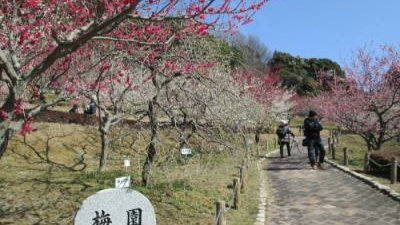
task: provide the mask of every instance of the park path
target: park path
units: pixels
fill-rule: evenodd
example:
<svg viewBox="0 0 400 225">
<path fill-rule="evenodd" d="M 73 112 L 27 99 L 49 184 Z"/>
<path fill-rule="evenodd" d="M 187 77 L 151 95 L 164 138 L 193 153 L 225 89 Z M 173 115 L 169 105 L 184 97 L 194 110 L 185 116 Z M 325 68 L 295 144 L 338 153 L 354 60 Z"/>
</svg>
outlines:
<svg viewBox="0 0 400 225">
<path fill-rule="evenodd" d="M 267 177 L 268 201 L 265 214 L 265 225 L 314 225 L 318 224 L 329 225 L 400 225 L 400 202 L 395 200 L 357 178 L 334 167 L 328 163 L 325 163 L 326 170 L 312 170 L 307 162 L 306 150 L 301 146 L 299 150 L 293 149 L 292 156 L 281 159 L 278 152 L 273 153 L 268 156 L 262 168 L 266 171 Z"/>
</svg>

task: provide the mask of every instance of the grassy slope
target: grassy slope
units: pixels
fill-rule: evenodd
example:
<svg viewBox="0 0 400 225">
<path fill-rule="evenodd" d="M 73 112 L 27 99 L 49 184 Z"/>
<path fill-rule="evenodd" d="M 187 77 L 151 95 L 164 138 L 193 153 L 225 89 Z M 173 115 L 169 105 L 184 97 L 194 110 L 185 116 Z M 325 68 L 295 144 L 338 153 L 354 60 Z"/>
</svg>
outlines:
<svg viewBox="0 0 400 225">
<path fill-rule="evenodd" d="M 125 132 L 125 139 L 115 141 L 109 160 L 106 173 L 100 175 L 95 172 L 98 162 L 98 138 L 97 131 L 93 128 L 76 125 L 64 125 L 48 123 L 35 124 L 40 130 L 25 137 L 30 147 L 22 143 L 23 139 L 19 134 L 11 143 L 8 150 L 0 163 L 0 224 L 72 224 L 74 214 L 84 199 L 101 189 L 113 187 L 114 178 L 130 174 L 133 179 L 133 188 L 147 196 L 155 208 L 158 224 L 164 225 L 197 224 L 212 224 L 215 216 L 215 200 L 225 200 L 228 204 L 232 203 L 232 191 L 229 187 L 234 177 L 238 175 L 238 170 L 235 166 L 240 165 L 244 150 L 230 150 L 214 151 L 215 147 L 208 143 L 192 143 L 193 155 L 185 158 L 179 155 L 174 139 L 176 138 L 172 132 L 165 131 L 162 135 L 159 154 L 152 172 L 152 186 L 145 188 L 140 186 L 140 175 L 141 167 L 145 158 L 145 142 L 148 138 L 147 133 L 121 129 L 114 132 Z M 258 171 L 256 167 L 256 160 L 251 160 L 247 169 L 246 190 L 241 196 L 242 202 L 240 210 L 229 210 L 226 215 L 229 224 L 254 224 L 257 212 L 258 200 Z M 86 151 L 85 158 L 86 168 L 82 171 L 70 171 L 59 165 L 73 165 L 79 158 Z M 122 168 L 123 160 L 126 155 L 130 157 L 132 166 L 127 172 Z M 274 135 L 264 136 L 261 142 L 265 144 Z M 238 146 L 242 146 L 239 138 L 230 140 Z M 36 150 L 42 155 L 41 159 L 32 150 Z M 261 153 L 265 153 L 266 146 L 262 146 Z"/>
</svg>

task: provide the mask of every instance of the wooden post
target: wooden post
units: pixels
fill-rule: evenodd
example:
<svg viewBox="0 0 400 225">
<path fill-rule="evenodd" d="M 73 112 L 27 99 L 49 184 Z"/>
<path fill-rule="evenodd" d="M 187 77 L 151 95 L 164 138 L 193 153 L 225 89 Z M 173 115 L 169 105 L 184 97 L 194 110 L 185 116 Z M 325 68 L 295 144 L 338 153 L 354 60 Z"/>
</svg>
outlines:
<svg viewBox="0 0 400 225">
<path fill-rule="evenodd" d="M 339 131 L 338 130 L 335 134 L 335 137 L 336 141 L 335 142 L 339 144 L 339 133 L 338 135 Z"/>
<path fill-rule="evenodd" d="M 336 138 L 336 131 L 333 131 L 332 139 L 332 143 L 336 143 L 337 139 Z"/>
<path fill-rule="evenodd" d="M 332 138 L 330 137 L 328 137 L 328 154 L 331 154 L 331 148 Z"/>
<path fill-rule="evenodd" d="M 240 186 L 240 193 L 244 193 L 244 188 L 245 184 L 244 186 L 245 181 L 243 180 L 245 180 L 245 176 L 244 172 L 245 170 L 244 166 L 237 166 L 237 167 L 239 170 L 239 180 L 241 185 Z"/>
<path fill-rule="evenodd" d="M 344 154 L 343 158 L 344 162 L 343 162 L 345 166 L 348 166 L 348 150 L 345 146 L 343 149 L 343 154 Z"/>
<path fill-rule="evenodd" d="M 233 181 L 234 194 L 233 201 L 233 208 L 235 209 L 239 209 L 240 203 L 240 182 L 238 178 L 234 178 Z"/>
<path fill-rule="evenodd" d="M 334 141 L 332 144 L 331 142 L 331 159 L 334 160 L 336 159 L 335 153 L 336 155 L 336 149 Z"/>
<path fill-rule="evenodd" d="M 368 151 L 366 154 L 365 152 L 364 159 L 364 172 L 367 173 L 368 173 L 369 161 L 369 156 Z"/>
<path fill-rule="evenodd" d="M 245 149 L 246 149 L 245 153 L 246 165 L 251 154 L 251 147 L 249 141 L 250 140 L 245 139 Z"/>
<path fill-rule="evenodd" d="M 244 168 L 248 168 L 248 163 L 246 162 L 248 162 L 247 158 L 243 158 L 242 161 L 242 165 Z"/>
<path fill-rule="evenodd" d="M 221 200 L 216 202 L 216 225 L 226 225 L 226 221 L 224 216 L 225 208 L 225 202 Z"/>
<path fill-rule="evenodd" d="M 337 143 L 339 143 L 339 137 L 342 136 L 342 128 L 339 126 L 337 126 L 337 130 L 336 134 L 337 138 L 336 136 L 337 140 Z"/>
<path fill-rule="evenodd" d="M 341 126 L 337 126 L 337 128 L 339 136 L 342 136 L 342 127 Z"/>
<path fill-rule="evenodd" d="M 278 141 L 276 137 L 274 139 L 274 149 L 278 148 L 277 147 L 277 143 Z"/>
<path fill-rule="evenodd" d="M 395 157 L 393 157 L 391 161 L 391 184 L 396 184 L 397 182 L 397 158 Z"/>
</svg>

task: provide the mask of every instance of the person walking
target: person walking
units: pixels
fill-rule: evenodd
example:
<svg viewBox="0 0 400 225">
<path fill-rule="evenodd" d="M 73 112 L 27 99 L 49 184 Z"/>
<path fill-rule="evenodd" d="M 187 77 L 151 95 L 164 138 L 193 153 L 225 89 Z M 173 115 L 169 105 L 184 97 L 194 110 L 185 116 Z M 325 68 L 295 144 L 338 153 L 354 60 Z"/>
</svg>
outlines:
<svg viewBox="0 0 400 225">
<path fill-rule="evenodd" d="M 294 138 L 295 136 L 291 130 L 290 129 L 287 121 L 285 120 L 281 120 L 279 125 L 276 131 L 276 133 L 278 137 L 278 142 L 280 149 L 280 155 L 282 159 L 283 157 L 283 150 L 286 145 L 288 157 L 289 156 L 291 156 L 290 140 L 290 136 L 292 136 Z"/>
<path fill-rule="evenodd" d="M 84 113 L 90 115 L 94 115 L 96 113 L 97 105 L 96 107 L 96 102 L 92 99 L 91 99 L 89 104 L 85 105 L 84 108 Z"/>
<path fill-rule="evenodd" d="M 320 131 L 323 130 L 323 126 L 321 125 L 319 116 L 316 111 L 310 110 L 308 116 L 304 121 L 304 134 L 306 139 L 307 144 L 308 156 L 310 164 L 313 170 L 317 168 L 321 169 L 325 168 L 321 165 L 324 163 L 325 153 L 324 147 L 322 143 L 320 135 Z"/>
</svg>

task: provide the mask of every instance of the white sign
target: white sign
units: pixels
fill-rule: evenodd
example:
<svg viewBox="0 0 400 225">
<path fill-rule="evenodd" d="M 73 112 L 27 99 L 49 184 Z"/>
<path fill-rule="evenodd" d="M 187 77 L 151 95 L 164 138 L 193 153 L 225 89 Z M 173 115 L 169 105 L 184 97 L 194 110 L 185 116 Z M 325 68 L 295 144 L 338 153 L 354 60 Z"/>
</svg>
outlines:
<svg viewBox="0 0 400 225">
<path fill-rule="evenodd" d="M 143 195 L 135 190 L 127 189 L 117 189 L 113 188 L 100 191 L 84 200 L 74 219 L 74 225 L 90 225 L 94 224 L 103 225 L 156 225 L 156 218 L 154 208 L 148 199 Z"/>
<path fill-rule="evenodd" d="M 187 155 L 191 154 L 191 149 L 187 148 L 182 148 L 181 151 L 182 156 L 183 155 Z"/>
<path fill-rule="evenodd" d="M 124 167 L 130 167 L 131 166 L 130 161 L 129 159 L 124 159 Z"/>
<path fill-rule="evenodd" d="M 125 177 L 120 177 L 115 179 L 115 188 L 123 188 L 130 187 L 131 179 L 131 177 L 129 176 Z"/>
</svg>

